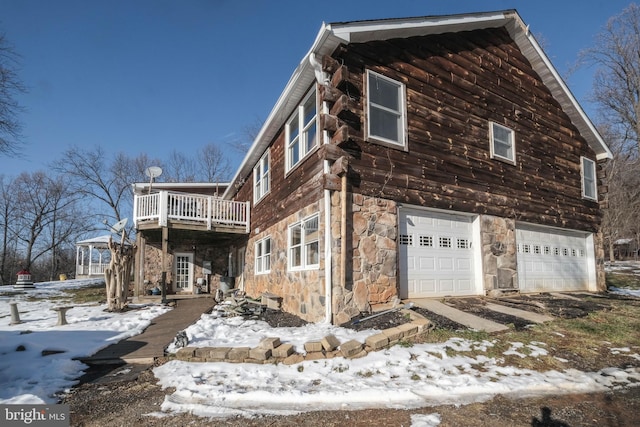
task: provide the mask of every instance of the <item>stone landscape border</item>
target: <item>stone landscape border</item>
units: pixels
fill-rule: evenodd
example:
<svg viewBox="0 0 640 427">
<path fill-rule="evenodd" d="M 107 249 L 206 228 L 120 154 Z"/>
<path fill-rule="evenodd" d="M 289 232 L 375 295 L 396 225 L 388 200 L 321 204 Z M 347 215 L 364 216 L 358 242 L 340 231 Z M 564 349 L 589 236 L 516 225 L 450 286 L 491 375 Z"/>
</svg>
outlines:
<svg viewBox="0 0 640 427">
<path fill-rule="evenodd" d="M 309 341 L 304 344 L 304 353 L 297 353 L 292 344 L 282 343 L 280 336 L 265 338 L 255 347 L 185 347 L 180 349 L 173 355 L 168 356 L 182 361 L 191 362 L 218 362 L 263 364 L 268 363 L 282 363 L 288 365 L 296 364 L 305 361 L 327 359 L 338 357 L 353 359 L 363 357 L 372 351 L 377 351 L 396 344 L 401 341 L 416 337 L 430 332 L 435 327 L 429 320 L 411 310 L 400 310 L 410 318 L 409 322 L 395 327 L 389 328 L 366 338 L 364 344 L 354 339 L 341 343 L 334 335 L 328 335 L 318 341 Z"/>
</svg>

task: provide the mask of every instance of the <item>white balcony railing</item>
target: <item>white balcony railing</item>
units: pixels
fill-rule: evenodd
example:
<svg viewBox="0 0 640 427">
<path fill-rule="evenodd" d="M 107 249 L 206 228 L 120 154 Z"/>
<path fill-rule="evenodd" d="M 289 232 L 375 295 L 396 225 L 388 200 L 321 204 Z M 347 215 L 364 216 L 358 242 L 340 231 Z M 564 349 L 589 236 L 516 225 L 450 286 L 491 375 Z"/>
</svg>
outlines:
<svg viewBox="0 0 640 427">
<path fill-rule="evenodd" d="M 250 207 L 249 202 L 242 202 L 226 200 L 214 196 L 168 191 L 159 191 L 159 192 L 147 195 L 135 195 L 133 216 L 136 226 L 142 222 L 157 221 L 159 226 L 167 226 L 167 220 L 201 223 L 209 230 L 216 226 L 243 226 L 249 234 L 250 220 Z"/>
</svg>

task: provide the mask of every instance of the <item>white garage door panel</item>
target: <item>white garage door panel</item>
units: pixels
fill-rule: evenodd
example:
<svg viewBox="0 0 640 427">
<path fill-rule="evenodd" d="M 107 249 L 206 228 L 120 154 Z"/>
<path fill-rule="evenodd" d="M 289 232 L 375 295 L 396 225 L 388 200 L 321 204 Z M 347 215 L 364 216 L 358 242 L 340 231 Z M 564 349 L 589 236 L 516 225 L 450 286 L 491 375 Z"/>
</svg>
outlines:
<svg viewBox="0 0 640 427">
<path fill-rule="evenodd" d="M 538 228 L 520 225 L 516 227 L 518 274 L 521 292 L 537 292 L 583 290 L 588 289 L 589 278 L 587 241 L 585 233 Z"/>
<path fill-rule="evenodd" d="M 455 295 L 471 295 L 474 290 L 474 276 L 472 243 L 472 218 L 461 215 L 406 209 L 402 209 L 400 217 L 400 264 L 401 286 L 407 291 L 400 293 L 405 297 L 433 297 Z"/>
</svg>

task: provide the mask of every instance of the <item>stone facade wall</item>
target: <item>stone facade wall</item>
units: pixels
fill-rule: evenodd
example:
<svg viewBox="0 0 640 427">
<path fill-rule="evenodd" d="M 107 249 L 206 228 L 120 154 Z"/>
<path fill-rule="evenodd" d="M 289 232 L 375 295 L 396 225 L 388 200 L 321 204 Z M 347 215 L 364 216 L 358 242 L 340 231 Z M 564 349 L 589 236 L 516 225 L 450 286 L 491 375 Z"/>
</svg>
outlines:
<svg viewBox="0 0 640 427">
<path fill-rule="evenodd" d="M 282 310 L 297 315 L 306 321 L 315 322 L 323 321 L 325 317 L 326 306 L 325 285 L 324 280 L 325 276 L 324 231 L 325 223 L 324 204 L 322 200 L 308 206 L 265 230 L 251 236 L 246 247 L 244 275 L 244 289 L 248 296 L 259 297 L 264 293 L 275 294 L 281 298 Z M 318 213 L 319 221 L 319 268 L 311 270 L 293 271 L 288 270 L 288 227 L 292 224 L 308 217 L 314 213 Z M 271 236 L 271 265 L 270 272 L 266 274 L 255 274 L 255 243 L 266 236 Z"/>
<path fill-rule="evenodd" d="M 485 291 L 518 289 L 517 261 L 515 223 L 514 219 L 486 215 L 482 215 L 480 219 L 481 235 L 481 246 L 483 277 L 484 287 Z"/>
<path fill-rule="evenodd" d="M 362 312 L 370 312 L 373 306 L 389 302 L 398 295 L 397 282 L 397 234 L 398 214 L 396 202 L 390 200 L 365 196 L 355 193 L 350 196 L 351 211 L 346 214 L 351 220 L 351 240 L 347 245 L 347 279 L 344 288 L 339 281 L 334 281 L 333 292 L 333 319 L 335 324 L 341 324 Z M 332 199 L 332 217 L 335 223 L 342 218 L 338 196 Z M 335 240 L 334 260 L 340 260 L 340 242 Z M 339 229 L 339 224 L 332 224 L 332 232 Z"/>
<path fill-rule="evenodd" d="M 166 278 L 167 292 L 172 294 L 178 292 L 174 287 L 174 253 L 190 253 L 194 255 L 194 266 L 193 277 L 194 283 L 199 278 L 204 278 L 203 269 L 203 261 L 212 261 L 212 274 L 208 277 L 209 281 L 209 290 L 217 289 L 220 281 L 220 277 L 226 274 L 226 269 L 228 265 L 228 249 L 205 245 L 195 245 L 175 242 L 170 244 L 172 253 L 167 254 L 166 263 Z M 162 252 L 161 248 L 147 243 L 144 246 L 144 270 L 142 273 L 142 279 L 140 293 L 144 295 L 146 291 L 154 288 L 160 285 L 162 272 Z"/>
</svg>

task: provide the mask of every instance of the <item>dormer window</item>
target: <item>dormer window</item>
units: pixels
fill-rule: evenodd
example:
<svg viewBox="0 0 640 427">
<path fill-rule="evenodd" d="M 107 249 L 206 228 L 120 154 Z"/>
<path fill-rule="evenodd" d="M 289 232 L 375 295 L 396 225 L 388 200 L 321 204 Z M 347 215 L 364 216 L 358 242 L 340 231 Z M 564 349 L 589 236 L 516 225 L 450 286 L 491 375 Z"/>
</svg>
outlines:
<svg viewBox="0 0 640 427">
<path fill-rule="evenodd" d="M 289 120 L 286 124 L 286 139 L 287 143 L 286 154 L 286 165 L 285 172 L 288 172 L 292 169 L 318 145 L 318 137 L 316 120 L 317 116 L 316 91 L 315 87 L 306 95 L 303 101 L 297 108 Z"/>
<path fill-rule="evenodd" d="M 515 140 L 514 131 L 511 129 L 493 122 L 490 122 L 490 137 L 491 157 L 514 164 L 516 163 L 515 154 Z"/>
</svg>

